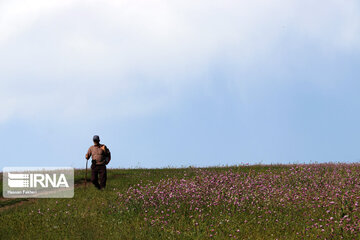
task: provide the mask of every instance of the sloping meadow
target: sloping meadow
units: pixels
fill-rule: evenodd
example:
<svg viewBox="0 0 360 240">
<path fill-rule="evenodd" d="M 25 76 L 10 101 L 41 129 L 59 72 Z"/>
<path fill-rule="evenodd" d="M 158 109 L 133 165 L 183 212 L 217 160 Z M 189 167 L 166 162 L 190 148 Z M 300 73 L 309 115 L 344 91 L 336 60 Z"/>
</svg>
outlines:
<svg viewBox="0 0 360 240">
<path fill-rule="evenodd" d="M 360 164 L 311 164 L 307 165 L 261 165 L 207 168 L 123 169 L 109 169 L 107 189 L 99 191 L 89 183 L 86 188 L 83 183 L 84 170 L 75 170 L 76 185 L 74 198 L 66 199 L 37 199 L 15 203 L 5 199 L 0 200 L 7 206 L 0 207 L 0 239 L 213 239 L 360 239 Z"/>
</svg>

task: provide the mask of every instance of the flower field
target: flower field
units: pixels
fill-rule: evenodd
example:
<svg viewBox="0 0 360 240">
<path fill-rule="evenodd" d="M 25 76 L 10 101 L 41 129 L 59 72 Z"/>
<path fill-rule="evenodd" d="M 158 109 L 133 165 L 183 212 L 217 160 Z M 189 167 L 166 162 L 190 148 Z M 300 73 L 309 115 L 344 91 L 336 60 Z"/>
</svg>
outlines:
<svg viewBox="0 0 360 240">
<path fill-rule="evenodd" d="M 155 169 L 109 170 L 109 185 L 105 191 L 98 191 L 92 187 L 77 186 L 74 199 L 40 199 L 2 210 L 0 209 L 0 239 L 86 239 L 298 239 L 360 239 L 360 164 L 308 164 L 303 165 L 244 166 L 207 168 Z M 77 170 L 77 178 L 83 177 L 83 170 Z"/>
<path fill-rule="evenodd" d="M 292 231 L 289 226 L 293 226 L 299 238 L 313 237 L 328 238 L 359 238 L 360 226 L 360 173 L 357 165 L 326 164 L 328 165 L 299 165 L 274 172 L 271 168 L 261 173 L 251 172 L 237 172 L 233 169 L 222 172 L 218 172 L 206 170 L 197 170 L 194 177 L 188 178 L 171 178 L 162 180 L 157 183 L 139 184 L 134 187 L 130 187 L 126 193 L 119 193 L 120 205 L 138 211 L 143 211 L 144 219 L 149 225 L 161 227 L 164 231 L 168 230 L 182 233 L 173 226 L 184 216 L 193 224 L 193 228 L 181 229 L 186 232 L 199 228 L 207 233 L 207 238 L 216 237 L 219 233 L 223 238 L 225 231 L 228 237 L 236 239 L 243 228 L 253 228 L 257 231 L 261 230 L 274 232 L 272 236 L 282 236 L 282 231 Z M 301 228 L 295 226 L 301 224 Z"/>
</svg>

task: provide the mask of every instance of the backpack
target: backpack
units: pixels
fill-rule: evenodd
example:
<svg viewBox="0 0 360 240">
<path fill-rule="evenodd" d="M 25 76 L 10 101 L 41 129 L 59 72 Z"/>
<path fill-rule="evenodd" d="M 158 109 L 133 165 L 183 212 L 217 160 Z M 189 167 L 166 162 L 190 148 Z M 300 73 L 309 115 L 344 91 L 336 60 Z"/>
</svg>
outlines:
<svg viewBox="0 0 360 240">
<path fill-rule="evenodd" d="M 101 148 L 104 152 L 105 158 L 105 163 L 106 165 L 110 162 L 111 158 L 110 150 L 105 146 L 107 145 L 102 145 Z"/>
</svg>

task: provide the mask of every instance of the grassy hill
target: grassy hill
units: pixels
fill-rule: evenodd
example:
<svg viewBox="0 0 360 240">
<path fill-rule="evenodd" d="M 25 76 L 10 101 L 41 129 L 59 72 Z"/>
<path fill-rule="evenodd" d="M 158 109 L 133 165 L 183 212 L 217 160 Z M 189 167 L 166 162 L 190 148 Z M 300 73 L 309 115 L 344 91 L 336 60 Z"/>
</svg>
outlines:
<svg viewBox="0 0 360 240">
<path fill-rule="evenodd" d="M 32 200 L 0 199 L 0 239 L 212 239 L 347 239 L 358 239 L 360 231 L 360 164 L 313 164 L 308 165 L 239 166 L 235 167 L 168 169 L 108 169 L 108 185 L 104 191 L 99 191 L 90 184 L 85 188 L 83 184 L 84 170 L 76 170 L 75 177 L 76 186 L 74 199 L 38 199 Z"/>
</svg>

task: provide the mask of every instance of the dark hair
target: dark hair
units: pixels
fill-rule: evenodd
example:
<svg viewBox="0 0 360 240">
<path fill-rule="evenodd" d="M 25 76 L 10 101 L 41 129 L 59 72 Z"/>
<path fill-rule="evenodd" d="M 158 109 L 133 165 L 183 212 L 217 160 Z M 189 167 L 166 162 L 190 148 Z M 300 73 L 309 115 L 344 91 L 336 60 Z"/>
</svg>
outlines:
<svg viewBox="0 0 360 240">
<path fill-rule="evenodd" d="M 93 141 L 99 143 L 100 141 L 100 139 L 98 135 L 94 135 L 93 137 Z"/>
</svg>

